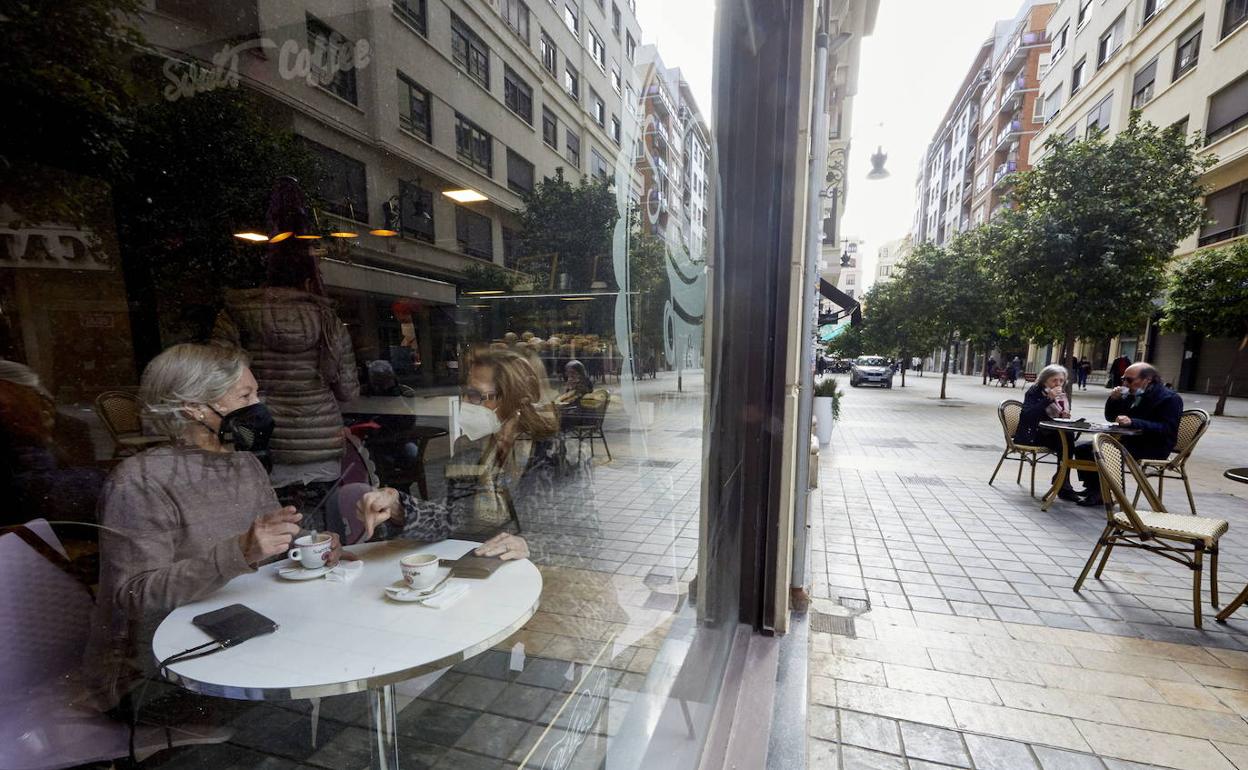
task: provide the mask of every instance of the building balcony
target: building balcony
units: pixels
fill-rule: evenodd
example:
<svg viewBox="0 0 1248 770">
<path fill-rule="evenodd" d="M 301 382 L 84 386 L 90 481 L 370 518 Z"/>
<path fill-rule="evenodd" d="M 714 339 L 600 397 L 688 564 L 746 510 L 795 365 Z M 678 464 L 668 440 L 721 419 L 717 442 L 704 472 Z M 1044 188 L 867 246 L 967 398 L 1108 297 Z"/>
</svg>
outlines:
<svg viewBox="0 0 1248 770">
<path fill-rule="evenodd" d="M 1044 44 L 1048 42 L 1045 30 L 1029 31 L 1023 31 L 1020 26 L 1020 31 L 1013 37 L 1002 60 L 1000 71 L 1006 74 L 1014 73 L 1026 60 L 1030 47 Z"/>
<path fill-rule="evenodd" d="M 1001 97 L 1001 103 L 998 112 L 1007 110 L 1012 111 L 1019 108 L 1021 101 L 1021 93 L 1026 84 L 1025 77 L 1020 75 L 1009 82 Z"/>
<path fill-rule="evenodd" d="M 998 133 L 996 139 L 996 146 L 999 151 L 1010 139 L 1015 138 L 1022 132 L 1022 121 L 1016 118 L 1009 121 Z"/>
<path fill-rule="evenodd" d="M 1008 160 L 997 166 L 995 170 L 993 178 L 993 183 L 994 187 L 999 185 L 1011 174 L 1017 171 L 1017 160 Z"/>
</svg>

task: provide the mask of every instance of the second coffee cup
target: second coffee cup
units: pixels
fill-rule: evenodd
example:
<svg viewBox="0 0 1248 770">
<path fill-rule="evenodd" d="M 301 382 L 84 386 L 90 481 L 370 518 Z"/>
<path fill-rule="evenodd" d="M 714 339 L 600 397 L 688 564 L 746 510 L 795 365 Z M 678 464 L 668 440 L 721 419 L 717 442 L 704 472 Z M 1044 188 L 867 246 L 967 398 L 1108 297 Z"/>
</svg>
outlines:
<svg viewBox="0 0 1248 770">
<path fill-rule="evenodd" d="M 428 588 L 437 583 L 439 559 L 435 554 L 410 554 L 400 559 L 400 566 L 404 580 L 409 588 L 418 589 Z"/>
</svg>

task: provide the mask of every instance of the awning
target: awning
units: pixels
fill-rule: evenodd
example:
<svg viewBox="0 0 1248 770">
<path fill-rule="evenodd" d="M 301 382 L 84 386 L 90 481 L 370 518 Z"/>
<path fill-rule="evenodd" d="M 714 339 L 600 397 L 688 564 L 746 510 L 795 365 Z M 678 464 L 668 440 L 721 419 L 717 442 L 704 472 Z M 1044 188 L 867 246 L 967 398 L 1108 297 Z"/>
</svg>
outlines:
<svg viewBox="0 0 1248 770">
<path fill-rule="evenodd" d="M 859 325 L 863 321 L 859 303 L 821 277 L 819 283 L 820 295 L 842 309 L 839 312 L 820 317 L 820 323 L 833 323 L 847 316 L 850 318 L 850 325 Z"/>
<path fill-rule="evenodd" d="M 418 299 L 437 304 L 456 305 L 456 288 L 454 284 L 416 276 L 390 269 L 348 263 L 332 259 L 321 259 L 321 268 L 324 280 L 327 286 L 366 292 L 389 297 L 401 297 Z"/>
</svg>

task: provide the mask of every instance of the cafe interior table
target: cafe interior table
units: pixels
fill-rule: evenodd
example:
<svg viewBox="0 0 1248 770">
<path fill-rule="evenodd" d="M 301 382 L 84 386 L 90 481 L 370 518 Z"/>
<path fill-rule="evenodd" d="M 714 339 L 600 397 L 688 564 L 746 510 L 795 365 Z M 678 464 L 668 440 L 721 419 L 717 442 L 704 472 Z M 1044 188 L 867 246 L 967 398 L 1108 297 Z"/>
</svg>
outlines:
<svg viewBox="0 0 1248 770">
<path fill-rule="evenodd" d="M 276 622 L 278 630 L 204 657 L 171 664 L 164 673 L 169 680 L 192 692 L 218 697 L 259 701 L 315 698 L 368 691 L 373 730 L 373 767 L 397 768 L 396 701 L 394 684 L 462 662 L 497 645 L 523 626 L 537 610 L 543 577 L 528 559 L 507 563 L 486 580 L 451 579 L 471 585 L 469 591 L 449 607 L 438 609 L 387 599 L 383 589 L 401 578 L 399 558 L 412 553 L 433 553 L 442 558 L 458 558 L 480 544 L 453 539 L 432 544 L 395 540 L 347 547 L 363 561 L 363 572 L 349 584 L 324 580 L 288 581 L 277 576 L 277 570 L 291 563 L 284 559 L 231 581 L 210 597 L 175 609 L 161 622 L 153 638 L 153 652 L 158 661 L 211 640 L 191 622 L 194 617 L 238 602 Z"/>
<path fill-rule="evenodd" d="M 1088 422 L 1078 423 L 1070 423 L 1045 420 L 1039 423 L 1039 427 L 1057 431 L 1061 438 L 1062 450 L 1059 468 L 1052 487 L 1042 500 L 1041 511 L 1047 510 L 1056 498 L 1064 480 L 1068 478 L 1070 471 L 1086 470 L 1097 471 L 1095 460 L 1081 460 L 1073 457 L 1073 445 L 1081 433 L 1106 433 L 1117 436 L 1130 436 L 1139 435 L 1141 431 L 1112 424 Z"/>
<path fill-rule="evenodd" d="M 1217 622 L 1225 622 L 1237 610 L 1248 601 L 1248 585 L 1246 585 L 1242 591 L 1224 608 L 1216 615 Z M 1248 468 L 1233 468 L 1225 471 L 1224 476 L 1229 479 L 1241 483 L 1248 483 Z"/>
<path fill-rule="evenodd" d="M 448 396 L 360 396 L 342 405 L 341 410 L 344 415 L 352 415 L 364 417 L 375 415 L 423 417 L 434 417 L 446 419 L 450 446 L 449 451 L 453 456 L 455 439 L 461 434 L 459 415 L 460 403 L 458 395 Z"/>
</svg>

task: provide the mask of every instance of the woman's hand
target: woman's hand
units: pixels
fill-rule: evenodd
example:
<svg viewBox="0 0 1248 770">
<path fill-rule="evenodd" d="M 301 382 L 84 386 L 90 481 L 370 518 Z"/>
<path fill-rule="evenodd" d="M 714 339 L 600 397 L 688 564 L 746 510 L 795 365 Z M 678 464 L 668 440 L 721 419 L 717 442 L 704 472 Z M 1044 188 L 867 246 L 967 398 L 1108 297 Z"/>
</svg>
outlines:
<svg viewBox="0 0 1248 770">
<path fill-rule="evenodd" d="M 327 566 L 332 567 L 337 565 L 339 561 L 355 561 L 360 558 L 352 553 L 343 550 L 339 534 L 330 532 L 329 534 L 331 538 L 331 550 L 322 555 Z"/>
<path fill-rule="evenodd" d="M 276 511 L 257 517 L 246 532 L 239 537 L 240 545 L 245 561 L 252 566 L 257 565 L 269 558 L 286 552 L 290 547 L 292 540 L 300 531 L 298 523 L 303 517 L 293 506 L 287 506 Z"/>
<path fill-rule="evenodd" d="M 363 523 L 365 528 L 365 540 L 371 539 L 377 526 L 391 520 L 402 521 L 402 511 L 397 490 L 387 487 L 368 492 L 360 500 L 357 505 L 357 515 Z"/>
<path fill-rule="evenodd" d="M 501 533 L 486 541 L 473 552 L 478 556 L 491 557 L 496 556 L 502 560 L 512 560 L 528 558 L 529 550 L 527 543 L 522 537 L 508 533 Z"/>
</svg>

